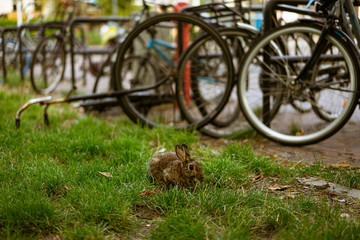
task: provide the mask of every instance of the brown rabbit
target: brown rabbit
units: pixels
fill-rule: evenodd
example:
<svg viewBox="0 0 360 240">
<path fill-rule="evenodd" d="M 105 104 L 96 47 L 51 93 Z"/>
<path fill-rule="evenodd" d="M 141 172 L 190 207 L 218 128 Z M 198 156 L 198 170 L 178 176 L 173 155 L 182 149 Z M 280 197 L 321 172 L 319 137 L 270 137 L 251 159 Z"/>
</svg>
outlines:
<svg viewBox="0 0 360 240">
<path fill-rule="evenodd" d="M 193 187 L 200 181 L 204 180 L 204 173 L 201 164 L 197 161 L 191 158 L 188 146 L 185 144 L 180 145 L 176 145 L 175 152 L 160 153 L 155 156 L 150 160 L 149 165 L 149 175 L 154 179 L 156 183 L 162 186 L 164 185 L 168 186 L 177 184 L 184 187 Z"/>
</svg>

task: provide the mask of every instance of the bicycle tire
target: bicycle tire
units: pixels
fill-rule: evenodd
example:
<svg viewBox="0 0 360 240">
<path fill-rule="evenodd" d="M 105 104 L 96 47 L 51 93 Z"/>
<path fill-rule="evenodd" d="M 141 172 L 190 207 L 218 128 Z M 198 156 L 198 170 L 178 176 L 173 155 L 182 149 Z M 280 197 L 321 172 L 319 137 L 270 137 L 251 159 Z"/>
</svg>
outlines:
<svg viewBox="0 0 360 240">
<path fill-rule="evenodd" d="M 166 96 L 166 101 L 160 102 L 157 98 L 150 111 L 158 112 L 159 119 L 152 119 L 138 109 L 129 98 L 134 96 L 134 93 L 117 97 L 124 111 L 129 117 L 133 121 L 149 127 L 160 126 L 172 127 L 177 129 L 200 128 L 217 116 L 226 103 L 231 91 L 231 80 L 234 75 L 230 52 L 225 43 L 217 31 L 208 24 L 196 17 L 177 13 L 168 13 L 155 16 L 150 18 L 136 26 L 129 34 L 122 44 L 118 51 L 115 67 L 116 77 L 116 89 L 126 89 L 122 84 L 122 75 L 124 60 L 130 56 L 143 56 L 144 59 L 155 59 L 160 73 L 159 79 L 155 82 L 159 86 L 152 88 L 162 93 L 156 97 L 165 98 Z M 194 121 L 190 122 L 183 118 L 182 114 L 183 110 L 183 105 L 177 96 L 185 93 L 176 90 L 175 80 L 176 82 L 176 66 L 164 63 L 151 57 L 152 53 L 145 48 L 137 47 L 132 47 L 134 43 L 139 42 L 137 39 L 147 40 L 146 36 L 158 31 L 162 31 L 161 27 L 167 27 L 172 30 L 158 35 L 163 35 L 164 42 L 176 39 L 172 34 L 177 31 L 173 26 L 175 21 L 188 24 L 190 30 L 194 30 L 189 35 L 189 42 L 196 38 L 194 35 L 205 32 L 211 36 L 219 46 L 227 64 L 227 82 L 224 94 L 209 113 L 205 116 L 200 115 L 193 118 Z M 149 101 L 154 99 L 155 96 L 149 96 Z M 142 85 L 134 87 L 145 87 L 150 85 Z M 172 57 L 176 56 L 173 53 Z"/>
<path fill-rule="evenodd" d="M 46 37 L 42 40 L 34 51 L 33 58 L 31 62 L 30 71 L 30 78 L 32 86 L 35 91 L 40 94 L 48 94 L 54 91 L 60 82 L 63 78 L 65 70 L 65 58 L 66 56 L 64 38 L 58 35 L 51 35 Z"/>
<path fill-rule="evenodd" d="M 223 94 L 221 90 L 223 82 L 218 78 L 212 77 L 215 75 L 220 75 L 222 70 L 220 64 L 222 56 L 213 52 L 207 52 L 203 51 L 209 43 L 209 38 L 205 35 L 196 40 L 186 51 L 179 62 L 178 69 L 179 74 L 177 83 L 180 90 L 184 85 L 184 68 L 190 64 L 192 98 L 199 109 L 193 109 L 205 116 L 208 112 L 206 107 L 214 99 Z M 242 115 L 238 101 L 236 87 L 235 88 L 236 79 L 234 79 L 231 93 L 227 103 L 219 115 L 200 130 L 202 133 L 215 138 L 222 138 L 235 137 L 251 128 Z M 224 38 L 231 50 L 235 72 L 237 74 L 241 58 L 245 55 L 255 37 L 257 32 L 242 28 L 224 28 L 219 30 L 220 35 Z M 189 113 L 190 109 L 185 109 L 184 116 L 191 121 L 193 113 Z"/>
<path fill-rule="evenodd" d="M 246 118 L 259 133 L 272 140 L 285 145 L 305 145 L 315 143 L 325 139 L 336 133 L 347 121 L 351 116 L 358 102 L 358 79 L 359 61 L 356 48 L 345 34 L 336 29 L 331 29 L 330 33 L 326 36 L 323 44 L 327 44 L 326 51 L 322 52 L 318 62 L 307 74 L 307 78 L 305 82 L 295 81 L 300 67 L 295 67 L 294 64 L 305 65 L 305 61 L 312 53 L 311 49 L 302 56 L 290 56 L 280 47 L 281 43 L 288 47 L 283 40 L 288 34 L 311 34 L 313 39 L 319 39 L 322 29 L 318 24 L 304 23 L 293 23 L 270 31 L 259 38 L 245 57 L 240 70 L 237 89 L 241 108 Z M 311 104 L 313 111 L 306 113 L 298 111 L 292 108 L 290 99 L 296 97 L 306 97 Z M 325 109 L 336 116 L 331 122 L 321 119 L 316 112 L 316 108 Z M 337 64 L 340 75 L 327 75 L 326 66 Z M 272 111 L 271 106 L 271 99 L 277 97 L 273 104 L 277 107 L 271 114 L 270 118 L 266 119 L 267 113 Z M 260 72 L 267 72 L 268 78 L 261 78 Z M 315 102 L 314 94 L 319 95 Z M 328 106 L 329 99 L 333 100 Z M 319 75 L 320 70 L 325 73 Z"/>
</svg>

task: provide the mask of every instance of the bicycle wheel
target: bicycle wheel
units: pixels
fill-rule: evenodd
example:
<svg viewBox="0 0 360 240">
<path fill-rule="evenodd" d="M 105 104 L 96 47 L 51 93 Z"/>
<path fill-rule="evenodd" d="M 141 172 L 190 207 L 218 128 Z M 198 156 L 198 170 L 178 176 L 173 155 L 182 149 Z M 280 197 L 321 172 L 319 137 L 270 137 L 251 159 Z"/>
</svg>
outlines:
<svg viewBox="0 0 360 240">
<path fill-rule="evenodd" d="M 65 46 L 64 41 L 62 37 L 57 35 L 52 35 L 45 38 L 41 41 L 37 47 L 34 52 L 33 57 L 31 64 L 30 78 L 33 88 L 37 93 L 44 94 L 48 94 L 54 91 L 62 79 L 64 74 L 65 68 Z"/>
<path fill-rule="evenodd" d="M 155 64 L 152 60 L 148 60 L 144 61 L 144 58 L 140 56 L 130 56 L 125 59 L 122 68 L 123 68 L 122 75 L 122 87 L 125 89 L 130 89 L 141 86 L 148 86 L 155 83 L 156 79 L 158 79 L 158 69 Z M 159 113 L 156 111 L 151 111 L 154 105 L 163 105 L 168 102 L 172 102 L 172 96 L 166 93 L 168 91 L 160 92 L 160 88 L 154 88 L 146 91 L 140 92 L 135 92 L 129 95 L 128 99 L 137 111 L 149 119 L 155 119 L 158 117 L 163 117 L 156 115 Z"/>
<path fill-rule="evenodd" d="M 196 104 L 197 108 L 185 108 L 184 116 L 191 121 L 192 116 L 199 114 L 204 116 L 208 113 L 208 109 L 214 103 L 216 103 L 217 99 L 223 95 L 227 81 L 225 72 L 226 70 L 226 64 L 223 60 L 221 53 L 213 43 L 212 39 L 205 35 L 196 40 L 187 50 L 179 62 L 177 87 L 183 91 L 187 79 L 190 79 L 191 91 L 190 93 L 192 101 Z M 208 124 L 201 129 L 202 133 L 214 137 L 221 138 L 236 136 L 246 131 L 251 128 L 241 113 L 237 97 L 236 88 L 233 87 L 229 98 L 226 105 L 219 115 Z M 234 28 L 219 29 L 221 35 L 225 40 L 230 50 L 233 60 L 235 72 L 237 71 L 241 59 L 249 48 L 251 42 L 255 36 L 255 32 L 246 29 Z M 185 68 L 190 68 L 190 76 L 186 75 Z M 184 96 L 178 96 L 184 98 Z"/>
<path fill-rule="evenodd" d="M 300 55 L 290 55 L 295 52 L 290 48 L 296 45 L 292 43 L 284 41 L 290 35 L 295 36 L 309 34 L 315 43 L 319 38 L 322 28 L 316 24 L 296 23 L 275 29 L 266 34 L 259 39 L 245 57 L 240 70 L 238 86 L 238 93 L 240 104 L 246 118 L 257 131 L 274 141 L 289 145 L 304 145 L 318 142 L 336 133 L 347 121 L 351 116 L 357 104 L 358 78 L 358 62 L 357 51 L 351 41 L 344 37 L 345 35 L 334 29 L 327 35 L 322 43 L 325 47 L 317 63 L 307 73 L 305 78 L 297 81 L 297 75 L 310 57 L 313 49 L 303 46 Z M 299 111 L 293 108 L 292 103 L 297 100 L 311 104 L 311 111 Z M 325 120 L 319 117 L 319 111 L 332 116 L 331 120 Z M 330 71 L 335 67 L 337 71 Z"/>
<path fill-rule="evenodd" d="M 286 54 L 293 56 L 300 56 L 305 54 L 302 52 L 308 53 L 311 48 L 311 52 L 313 50 L 315 45 L 314 41 L 310 35 L 306 33 L 297 33 L 296 35 L 290 34 L 286 36 L 285 42 L 289 45 L 291 45 L 286 48 L 289 52 Z M 307 112 L 311 111 L 312 107 L 311 103 L 305 98 L 303 99 L 299 98 L 295 98 L 291 103 L 292 106 L 298 111 L 303 112 Z M 301 68 L 295 71 L 297 71 L 301 70 L 302 65 L 297 64 L 296 67 L 300 67 Z"/>
<path fill-rule="evenodd" d="M 118 52 L 117 59 L 115 66 L 116 76 L 116 89 L 131 90 L 132 92 L 126 95 L 120 96 L 118 99 L 126 114 L 134 121 L 151 127 L 156 126 L 164 126 L 182 129 L 187 128 L 202 127 L 218 114 L 224 106 L 231 91 L 231 80 L 234 74 L 230 53 L 225 43 L 219 34 L 212 27 L 196 17 L 175 13 L 169 13 L 156 16 L 148 19 L 144 22 L 135 27 L 124 41 Z M 184 108 L 196 108 L 196 104 L 191 104 L 187 105 L 183 97 L 177 97 L 177 95 L 184 95 L 190 97 L 186 91 L 176 90 L 177 72 L 177 59 L 179 59 L 179 44 L 185 50 L 201 34 L 208 34 L 214 41 L 223 55 L 225 72 L 223 77 L 224 81 L 224 94 L 217 99 L 209 109 L 208 114 L 204 115 L 200 114 L 192 117 L 190 122 L 183 116 Z M 181 33 L 184 39 L 178 44 L 177 39 Z"/>
</svg>

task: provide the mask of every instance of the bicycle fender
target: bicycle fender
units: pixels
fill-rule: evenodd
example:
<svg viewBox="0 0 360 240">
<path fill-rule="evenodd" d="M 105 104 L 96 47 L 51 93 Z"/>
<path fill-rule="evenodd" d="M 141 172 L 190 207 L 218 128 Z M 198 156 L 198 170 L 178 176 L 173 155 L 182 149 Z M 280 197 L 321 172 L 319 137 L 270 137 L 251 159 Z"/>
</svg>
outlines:
<svg viewBox="0 0 360 240">
<path fill-rule="evenodd" d="M 320 26 L 322 26 L 326 23 L 325 22 L 319 19 L 311 18 L 300 18 L 297 20 L 301 23 L 312 23 L 316 24 Z"/>
<path fill-rule="evenodd" d="M 255 34 L 259 33 L 259 30 L 253 26 L 245 23 L 236 23 L 237 27 L 242 29 L 246 30 Z"/>
</svg>

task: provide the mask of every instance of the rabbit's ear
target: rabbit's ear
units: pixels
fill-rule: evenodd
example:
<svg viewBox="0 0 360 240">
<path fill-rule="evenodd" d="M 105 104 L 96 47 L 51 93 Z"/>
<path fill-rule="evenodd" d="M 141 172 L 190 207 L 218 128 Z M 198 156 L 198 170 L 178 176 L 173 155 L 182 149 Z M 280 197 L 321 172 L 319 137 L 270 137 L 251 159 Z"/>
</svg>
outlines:
<svg viewBox="0 0 360 240">
<path fill-rule="evenodd" d="M 186 154 L 182 146 L 180 145 L 176 145 L 176 154 L 179 159 L 184 162 L 185 162 L 186 158 Z"/>
<path fill-rule="evenodd" d="M 176 169 L 178 173 L 181 173 L 182 169 L 182 165 L 181 162 L 178 162 Z"/>
<path fill-rule="evenodd" d="M 185 156 L 188 158 L 190 158 L 190 152 L 188 146 L 186 144 L 182 144 L 182 147 L 185 153 Z"/>
</svg>

